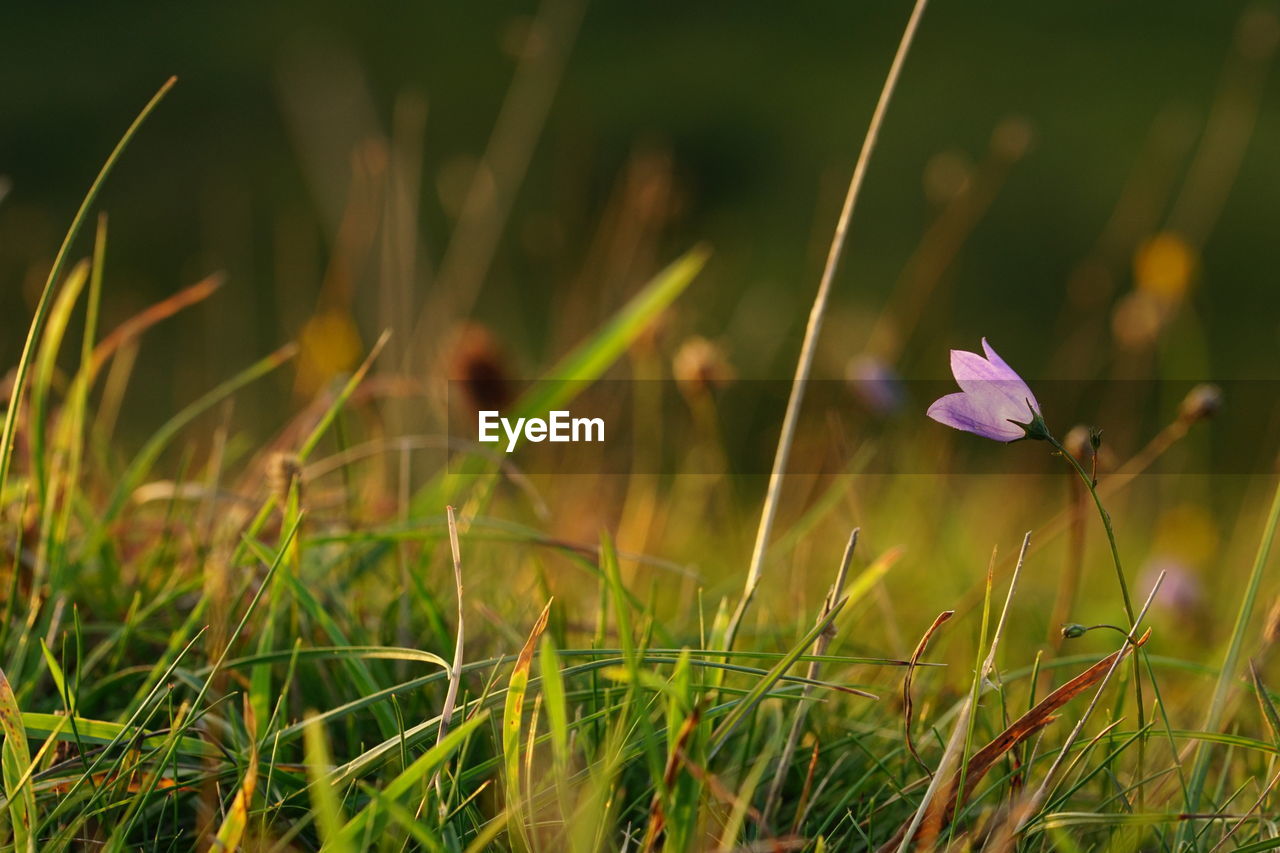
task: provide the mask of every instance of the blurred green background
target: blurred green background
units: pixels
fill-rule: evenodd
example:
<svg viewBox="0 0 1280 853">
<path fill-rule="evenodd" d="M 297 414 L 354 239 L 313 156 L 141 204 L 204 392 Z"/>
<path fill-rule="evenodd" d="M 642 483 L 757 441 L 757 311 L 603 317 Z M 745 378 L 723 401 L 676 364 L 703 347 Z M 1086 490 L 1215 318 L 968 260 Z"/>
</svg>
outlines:
<svg viewBox="0 0 1280 853">
<path fill-rule="evenodd" d="M 1276 191 L 1280 186 L 1280 99 L 1267 75 L 1277 26 L 1270 13 L 1233 2 L 980 4 L 938 0 L 927 12 L 870 170 L 837 286 L 818 373 L 837 377 L 850 357 L 871 345 L 879 311 L 906 291 L 920 303 L 882 349 L 900 374 L 915 378 L 945 377 L 944 350 L 988 336 L 1029 376 L 1088 377 L 1153 353 L 1165 376 L 1272 377 L 1280 336 Z M 268 349 L 296 336 L 320 303 L 352 187 L 352 153 L 371 140 L 393 138 L 397 117 L 421 115 L 421 145 L 408 148 L 421 179 L 399 187 L 415 202 L 416 265 L 404 283 L 415 315 L 427 305 L 468 178 L 485 149 L 539 9 L 530 3 L 222 3 L 189 4 L 21 4 L 9 9 L 0 52 L 0 170 L 11 186 L 0 206 L 0 363 L 14 363 L 42 277 L 84 190 L 131 118 L 169 74 L 180 83 L 134 142 L 102 197 L 111 221 L 104 328 L 218 269 L 229 274 L 222 293 L 148 333 L 129 397 L 150 422 Z M 534 374 L 670 258 L 700 240 L 714 248 L 712 263 L 681 303 L 675 328 L 718 340 L 741 376 L 788 376 L 843 190 L 909 7 L 878 2 L 587 4 L 549 108 L 475 302 L 475 316 L 494 329 L 519 373 Z M 1115 344 L 1118 306 L 1134 287 L 1133 257 L 1145 240 L 1166 229 L 1182 236 L 1193 271 L 1171 319 L 1178 343 Z M 346 298 L 367 347 L 381 324 L 377 295 L 390 274 L 374 249 L 350 271 Z M 967 185 L 982 203 L 961 212 L 954 250 L 925 236 Z M 627 220 L 629 179 L 659 187 L 658 212 Z M 923 238 L 926 258 L 945 260 L 925 285 L 903 285 Z M 257 396 L 260 405 L 287 404 L 288 378 Z M 617 247 L 629 221 L 638 235 L 633 250 Z"/>
</svg>

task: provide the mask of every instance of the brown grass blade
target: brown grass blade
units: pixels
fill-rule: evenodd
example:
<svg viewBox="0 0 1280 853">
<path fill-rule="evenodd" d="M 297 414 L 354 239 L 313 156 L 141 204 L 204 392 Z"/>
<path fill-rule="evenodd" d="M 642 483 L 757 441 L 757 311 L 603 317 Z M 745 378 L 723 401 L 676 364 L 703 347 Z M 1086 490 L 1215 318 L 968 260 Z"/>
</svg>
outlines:
<svg viewBox="0 0 1280 853">
<path fill-rule="evenodd" d="M 923 655 L 933 634 L 946 622 L 954 616 L 955 610 L 948 610 L 940 613 L 921 638 L 908 663 L 903 684 L 904 735 L 906 744 L 911 754 L 928 775 L 932 775 L 932 771 L 923 760 L 916 748 L 911 735 L 913 708 L 911 689 L 913 675 L 920 659 Z"/>
<path fill-rule="evenodd" d="M 975 754 L 968 762 L 963 793 L 958 790 L 959 772 L 954 775 L 948 786 L 951 792 L 944 806 L 937 804 L 927 821 L 939 827 L 945 826 L 960 805 L 967 801 L 987 772 L 1010 750 L 1058 719 L 1055 712 L 1068 702 L 1099 683 L 1116 662 L 1146 643 L 1151 633 L 1149 628 L 1139 640 L 1103 658 L 1089 668 L 1055 690 Z M 905 823 L 880 850 L 895 849 L 905 834 L 907 827 Z"/>
</svg>

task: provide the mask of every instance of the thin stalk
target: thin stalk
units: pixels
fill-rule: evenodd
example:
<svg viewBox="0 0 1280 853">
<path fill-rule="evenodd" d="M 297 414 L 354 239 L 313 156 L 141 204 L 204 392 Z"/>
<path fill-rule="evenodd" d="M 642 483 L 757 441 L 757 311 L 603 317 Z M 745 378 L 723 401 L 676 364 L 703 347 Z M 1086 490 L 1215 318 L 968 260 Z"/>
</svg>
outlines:
<svg viewBox="0 0 1280 853">
<path fill-rule="evenodd" d="M 763 824 L 770 825 L 784 783 L 802 731 L 814 685 L 808 683 L 802 691 L 802 701 L 796 705 L 791 727 L 775 774 L 768 789 L 764 807 L 761 811 Z M 819 621 L 826 619 L 841 597 L 860 531 L 855 527 L 848 540 L 835 579 L 828 593 L 819 616 Z M 816 658 L 825 655 L 834 636 L 834 631 L 824 632 L 814 642 L 813 653 Z M 820 662 L 814 659 L 809 665 L 806 677 L 811 680 L 816 680 L 819 674 Z"/>
<path fill-rule="evenodd" d="M 1126 615 L 1131 632 L 1136 630 L 1138 626 L 1119 552 L 1111 516 L 1104 506 L 1097 491 L 1097 482 L 1093 475 L 1086 471 L 1078 459 L 1071 453 L 1053 436 L 1046 433 L 1046 439 L 1055 450 L 1070 463 L 1091 496 L 1103 524 L 1110 550 L 1117 579 L 1121 592 Z M 1141 662 L 1142 650 L 1138 648 L 1132 658 L 1132 671 L 1134 683 L 1138 730 L 1145 733 L 1138 740 L 1138 761 L 1137 779 L 1145 779 L 1146 714 L 1142 683 Z M 1138 807 L 1141 812 L 1144 805 L 1144 787 L 1140 781 L 1138 787 Z"/>
<path fill-rule="evenodd" d="M 1117 578 L 1120 588 L 1127 619 L 1131 626 L 1135 627 L 1135 613 L 1123 569 L 1112 522 L 1110 515 L 1102 503 L 1097 491 L 1097 484 L 1092 476 L 1084 468 L 1076 457 L 1072 454 L 1055 438 L 1050 435 L 1046 440 L 1061 456 L 1067 460 L 1083 482 L 1093 500 L 1103 524 L 1106 533 Z"/>
<path fill-rule="evenodd" d="M 453 663 L 448 672 L 449 683 L 437 733 L 437 746 L 443 741 L 448 731 L 456 705 L 459 685 L 463 669 L 465 628 L 464 627 L 464 591 L 460 549 L 457 524 L 453 507 L 446 507 L 448 531 L 457 598 L 457 616 L 458 620 Z M 442 784 L 443 765 L 435 774 L 434 783 L 442 812 L 446 809 Z"/>
<path fill-rule="evenodd" d="M 740 624 L 760 582 L 766 552 L 780 500 L 782 485 L 834 277 L 843 253 L 851 219 L 887 110 L 927 1 L 916 0 L 873 112 L 834 233 L 815 299 L 811 308 L 781 429 L 743 593 L 724 634 L 724 649 L 732 649 Z"/>
<path fill-rule="evenodd" d="M 1078 720 L 1045 775 L 1039 787 L 1023 809 L 1023 814 L 1018 820 L 1015 832 L 1020 833 L 1025 830 L 1047 798 L 1052 789 L 1055 775 L 1063 762 L 1071 752 L 1076 741 L 1099 704 L 1101 698 L 1130 645 L 1137 646 L 1142 639 L 1137 634 L 1137 624 L 1146 614 L 1155 598 L 1166 574 L 1161 571 L 1135 623 L 1134 629 L 1125 637 L 1124 643 L 1116 653 L 1114 659 L 1098 685 L 1089 705 Z M 1133 651 L 1142 651 L 1139 647 Z"/>
</svg>

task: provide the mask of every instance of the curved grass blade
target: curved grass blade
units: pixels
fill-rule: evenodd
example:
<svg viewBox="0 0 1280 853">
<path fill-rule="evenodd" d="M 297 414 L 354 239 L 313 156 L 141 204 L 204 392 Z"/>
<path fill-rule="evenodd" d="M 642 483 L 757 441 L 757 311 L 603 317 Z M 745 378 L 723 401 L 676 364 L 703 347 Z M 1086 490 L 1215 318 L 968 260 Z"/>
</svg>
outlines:
<svg viewBox="0 0 1280 853">
<path fill-rule="evenodd" d="M 746 716 L 773 686 L 784 677 L 791 667 L 836 618 L 846 604 L 847 599 L 842 598 L 831 607 L 826 613 L 792 649 L 754 685 L 748 694 L 738 702 L 712 734 L 712 745 L 710 751 L 712 756 L 722 747 L 729 737 Z M 864 694 L 869 698 L 877 698 L 870 694 Z"/>
<path fill-rule="evenodd" d="M 183 409 L 163 425 L 146 443 L 119 478 L 106 507 L 100 515 L 94 532 L 88 539 L 87 553 L 91 553 L 100 547 L 107 537 L 107 526 L 119 515 L 132 492 L 142 481 L 162 452 L 180 431 L 200 415 L 249 384 L 266 375 L 292 358 L 296 350 L 292 344 L 276 351 L 220 384 Z"/>
<path fill-rule="evenodd" d="M 488 711 L 482 710 L 451 731 L 442 739 L 424 753 L 387 785 L 378 796 L 348 821 L 335 836 L 340 845 L 332 849 L 347 849 L 355 840 L 367 837 L 380 838 L 387 819 L 381 807 L 385 801 L 397 801 L 406 796 L 423 780 L 442 767 L 450 757 L 488 718 Z M 328 779 L 320 780 L 316 783 L 329 788 L 334 778 L 331 774 Z"/>
<path fill-rule="evenodd" d="M 8 478 L 21 400 L 34 352 L 35 342 L 40 339 L 50 310 L 50 300 L 56 284 L 61 278 L 70 253 L 70 248 L 79 232 L 107 177 L 139 128 L 176 82 L 177 77 L 170 77 L 152 97 L 127 129 L 108 157 L 81 203 L 56 255 L 40 297 L 17 365 L 7 411 L 0 437 L 0 494 L 4 493 Z"/>
<path fill-rule="evenodd" d="M 529 673 L 534 653 L 547 624 L 551 605 L 549 600 L 534 625 L 524 646 L 518 656 L 510 678 L 505 702 L 502 729 L 502 746 L 505 768 L 506 807 L 512 823 L 523 836 L 523 797 L 519 762 L 524 700 L 529 680 Z"/>
</svg>

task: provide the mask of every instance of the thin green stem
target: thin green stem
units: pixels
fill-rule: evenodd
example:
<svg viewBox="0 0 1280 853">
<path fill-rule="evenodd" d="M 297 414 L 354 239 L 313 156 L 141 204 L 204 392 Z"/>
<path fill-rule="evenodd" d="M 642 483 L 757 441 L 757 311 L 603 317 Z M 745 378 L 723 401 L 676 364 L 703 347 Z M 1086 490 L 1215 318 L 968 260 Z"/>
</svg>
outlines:
<svg viewBox="0 0 1280 853">
<path fill-rule="evenodd" d="M 1131 628 L 1136 628 L 1135 614 L 1122 565 L 1111 517 L 1101 501 L 1097 491 L 1097 485 L 1093 478 L 1084 468 L 1073 454 L 1069 453 L 1059 441 L 1050 435 L 1046 439 L 1057 452 L 1068 461 L 1079 476 L 1089 492 L 1094 502 L 1105 529 L 1117 578 L 1120 588 L 1128 622 Z"/>
<path fill-rule="evenodd" d="M 1138 626 L 1119 552 L 1111 516 L 1102 503 L 1097 491 L 1096 479 L 1084 469 L 1079 460 L 1046 430 L 1045 438 L 1058 453 L 1069 462 L 1084 484 L 1093 500 L 1103 524 L 1110 549 L 1114 567 L 1131 633 L 1136 631 Z M 1140 659 L 1144 651 L 1138 648 L 1132 659 L 1138 730 L 1146 732 L 1146 715 L 1142 685 Z M 1138 739 L 1138 779 L 1144 779 L 1146 734 Z M 1140 782 L 1138 788 L 1139 812 L 1143 804 L 1143 788 Z"/>
</svg>

